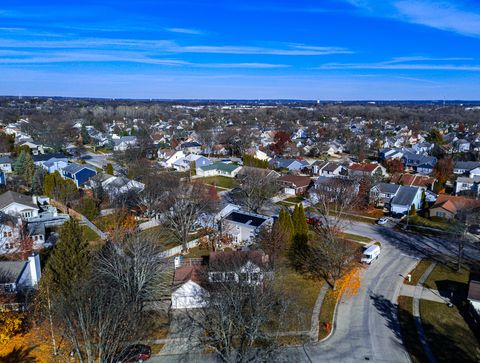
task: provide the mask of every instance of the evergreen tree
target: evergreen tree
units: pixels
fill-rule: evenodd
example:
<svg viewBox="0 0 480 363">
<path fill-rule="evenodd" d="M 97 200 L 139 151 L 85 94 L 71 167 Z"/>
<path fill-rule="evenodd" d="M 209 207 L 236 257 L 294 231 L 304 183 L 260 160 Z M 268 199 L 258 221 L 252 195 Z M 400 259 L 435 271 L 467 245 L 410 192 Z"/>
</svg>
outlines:
<svg viewBox="0 0 480 363">
<path fill-rule="evenodd" d="M 82 142 L 83 144 L 87 144 L 90 143 L 90 135 L 89 135 L 87 130 L 85 126 L 86 125 L 82 125 L 81 130 L 81 134 Z"/>
<path fill-rule="evenodd" d="M 304 204 L 300 203 L 295 206 L 295 207 L 292 218 L 293 223 L 294 227 L 294 234 L 297 235 L 304 235 L 308 236 L 308 224 L 307 224 L 304 210 L 303 205 Z"/>
<path fill-rule="evenodd" d="M 72 219 L 62 226 L 59 239 L 48 262 L 45 270 L 48 284 L 51 289 L 62 294 L 67 295 L 76 287 L 78 283 L 82 281 L 88 276 L 90 269 L 90 256 L 88 243 L 84 237 L 82 228 L 76 220 Z"/>
<path fill-rule="evenodd" d="M 416 215 L 416 208 L 415 204 L 412 204 L 411 208 L 409 212 L 409 215 L 412 216 Z"/>
<path fill-rule="evenodd" d="M 46 171 L 42 168 L 41 167 L 37 167 L 33 176 L 32 181 L 32 187 L 31 189 L 34 194 L 40 195 L 44 193 L 44 191 L 43 187 L 46 174 Z"/>
<path fill-rule="evenodd" d="M 26 153 L 25 157 L 24 166 L 24 170 L 22 175 L 27 183 L 31 185 L 32 181 L 35 171 L 35 165 L 31 156 L 30 153 Z"/>
<path fill-rule="evenodd" d="M 280 227 L 288 237 L 288 241 L 289 239 L 290 241 L 293 236 L 294 232 L 294 228 L 291 216 L 288 210 L 282 208 L 280 212 L 279 217 L 278 223 Z"/>
<path fill-rule="evenodd" d="M 113 165 L 110 163 L 108 163 L 105 167 L 104 169 L 106 174 L 113 175 L 114 173 Z"/>
<path fill-rule="evenodd" d="M 25 172 L 26 162 L 26 152 L 23 150 L 22 150 L 16 159 L 14 166 L 14 171 L 15 175 L 23 176 Z"/>
<path fill-rule="evenodd" d="M 289 260 L 292 267 L 297 271 L 301 270 L 306 267 L 306 263 L 308 260 L 309 253 L 308 236 L 304 234 L 296 234 L 293 239 L 292 243 L 289 249 L 288 254 Z"/>
</svg>

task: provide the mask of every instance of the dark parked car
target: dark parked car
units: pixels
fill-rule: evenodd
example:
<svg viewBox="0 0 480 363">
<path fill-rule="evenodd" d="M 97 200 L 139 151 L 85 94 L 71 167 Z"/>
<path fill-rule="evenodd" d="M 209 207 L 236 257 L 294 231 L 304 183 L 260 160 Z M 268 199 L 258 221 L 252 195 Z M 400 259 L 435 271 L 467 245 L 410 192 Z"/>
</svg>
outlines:
<svg viewBox="0 0 480 363">
<path fill-rule="evenodd" d="M 118 363 L 126 363 L 143 362 L 148 360 L 151 356 L 151 349 L 149 346 L 141 344 L 135 344 L 129 346 L 120 354 L 118 360 L 117 358 Z"/>
</svg>

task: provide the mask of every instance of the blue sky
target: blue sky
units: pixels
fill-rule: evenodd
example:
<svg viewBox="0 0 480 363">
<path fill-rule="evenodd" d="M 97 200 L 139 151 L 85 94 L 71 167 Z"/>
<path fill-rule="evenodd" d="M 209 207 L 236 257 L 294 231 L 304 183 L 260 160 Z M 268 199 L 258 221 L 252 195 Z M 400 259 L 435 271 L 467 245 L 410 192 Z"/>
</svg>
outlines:
<svg viewBox="0 0 480 363">
<path fill-rule="evenodd" d="M 0 95 L 71 96 L 121 98 L 277 98 L 333 100 L 398 99 L 449 99 L 480 100 L 480 0 L 340 0 L 252 1 L 174 0 L 96 1 L 12 0 L 0 2 Z"/>
</svg>

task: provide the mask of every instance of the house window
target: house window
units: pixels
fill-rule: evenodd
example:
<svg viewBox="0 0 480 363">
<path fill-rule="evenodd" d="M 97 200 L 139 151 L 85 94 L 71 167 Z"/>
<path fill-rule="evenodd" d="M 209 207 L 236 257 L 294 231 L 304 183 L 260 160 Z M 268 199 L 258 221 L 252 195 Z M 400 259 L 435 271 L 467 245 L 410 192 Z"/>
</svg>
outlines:
<svg viewBox="0 0 480 363">
<path fill-rule="evenodd" d="M 226 272 L 224 278 L 225 276 L 225 281 L 228 282 L 235 282 L 237 280 L 236 275 L 234 272 Z"/>
<path fill-rule="evenodd" d="M 441 218 L 445 218 L 446 214 L 445 212 L 436 212 L 436 216 Z"/>
<path fill-rule="evenodd" d="M 3 237 L 7 237 L 7 232 L 3 232 Z"/>
<path fill-rule="evenodd" d="M 223 282 L 224 280 L 223 273 L 221 272 L 210 272 L 209 277 L 211 282 Z"/>
<path fill-rule="evenodd" d="M 39 238 L 41 240 L 43 240 L 43 235 L 40 235 Z"/>
<path fill-rule="evenodd" d="M 13 249 L 13 243 L 5 243 L 4 248 L 7 250 Z"/>
</svg>

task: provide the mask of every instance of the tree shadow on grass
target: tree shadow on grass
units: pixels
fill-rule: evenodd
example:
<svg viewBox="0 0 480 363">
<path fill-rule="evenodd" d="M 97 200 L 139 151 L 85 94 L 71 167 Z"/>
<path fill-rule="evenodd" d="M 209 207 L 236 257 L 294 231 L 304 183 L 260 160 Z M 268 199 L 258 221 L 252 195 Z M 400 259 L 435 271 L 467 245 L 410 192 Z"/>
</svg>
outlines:
<svg viewBox="0 0 480 363">
<path fill-rule="evenodd" d="M 2 356 L 0 356 L 0 363 L 32 363 L 36 362 L 36 359 L 32 356 L 30 354 L 36 347 L 37 346 L 33 346 L 28 348 L 22 347 L 15 348 L 10 352 Z"/>
<path fill-rule="evenodd" d="M 376 309 L 386 319 L 386 326 L 392 330 L 397 338 L 401 341 L 415 362 L 421 362 L 425 361 L 426 357 L 417 335 L 413 316 L 411 312 L 404 309 L 393 303 L 381 295 L 371 293 L 370 296 Z M 428 343 L 438 362 L 471 362 L 480 360 L 480 347 L 474 352 L 473 347 L 461 346 L 457 343 L 462 340 L 460 338 L 455 341 L 450 337 L 444 334 L 435 326 L 430 324 L 422 319 L 422 323 Z M 459 327 L 445 323 L 442 327 L 443 331 L 454 333 Z M 463 316 L 462 309 L 459 308 L 460 312 Z"/>
</svg>

